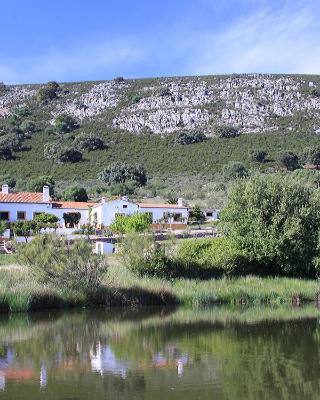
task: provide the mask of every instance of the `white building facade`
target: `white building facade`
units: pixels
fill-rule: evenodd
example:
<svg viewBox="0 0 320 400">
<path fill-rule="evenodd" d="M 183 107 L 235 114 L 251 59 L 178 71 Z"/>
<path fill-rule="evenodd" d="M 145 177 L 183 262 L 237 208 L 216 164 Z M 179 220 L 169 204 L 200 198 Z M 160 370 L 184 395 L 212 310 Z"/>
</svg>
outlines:
<svg viewBox="0 0 320 400">
<path fill-rule="evenodd" d="M 184 229 L 187 224 L 189 215 L 188 207 L 184 205 L 182 199 L 179 199 L 177 204 L 136 203 L 132 202 L 125 196 L 120 199 L 108 201 L 103 197 L 99 203 L 79 202 L 65 202 L 55 201 L 50 198 L 48 186 L 43 186 L 43 193 L 32 193 L 26 192 L 14 193 L 10 193 L 7 185 L 2 185 L 2 190 L 0 193 L 0 221 L 13 222 L 27 220 L 33 220 L 37 214 L 46 213 L 53 214 L 59 219 L 58 226 L 61 228 L 77 228 L 84 224 L 90 224 L 98 228 L 110 226 L 118 215 L 132 215 L 136 213 L 148 213 L 151 217 L 153 228 Z M 80 220 L 76 227 L 65 226 L 64 214 L 80 213 Z"/>
<path fill-rule="evenodd" d="M 78 226 L 89 222 L 89 211 L 93 203 L 77 202 L 66 202 L 52 201 L 49 195 L 49 188 L 44 185 L 42 193 L 32 193 L 26 192 L 10 193 L 7 185 L 2 185 L 2 190 L 0 194 L 0 221 L 12 222 L 28 220 L 33 220 L 36 215 L 43 213 L 47 213 L 55 215 L 59 220 L 58 225 L 61 227 L 65 227 L 63 216 L 66 213 L 80 213 L 81 217 Z"/>
</svg>

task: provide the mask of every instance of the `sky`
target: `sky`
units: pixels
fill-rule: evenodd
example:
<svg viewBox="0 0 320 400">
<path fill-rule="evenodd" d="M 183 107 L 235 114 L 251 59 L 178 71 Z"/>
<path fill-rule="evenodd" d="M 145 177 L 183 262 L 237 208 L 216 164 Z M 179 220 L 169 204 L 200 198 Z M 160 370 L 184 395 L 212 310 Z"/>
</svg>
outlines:
<svg viewBox="0 0 320 400">
<path fill-rule="evenodd" d="M 111 79 L 117 76 L 133 78 L 240 73 L 297 73 L 320 74 L 320 0 L 141 0 L 1 0 L 0 45 L 0 80 L 7 84 L 28 83 L 39 83 L 54 80 L 61 82 Z"/>
</svg>

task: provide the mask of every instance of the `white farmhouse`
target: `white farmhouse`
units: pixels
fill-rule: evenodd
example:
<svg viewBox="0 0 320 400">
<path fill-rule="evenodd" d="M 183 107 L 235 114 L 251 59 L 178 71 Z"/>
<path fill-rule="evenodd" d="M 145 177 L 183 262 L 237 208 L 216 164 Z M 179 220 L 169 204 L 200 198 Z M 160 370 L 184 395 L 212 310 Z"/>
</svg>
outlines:
<svg viewBox="0 0 320 400">
<path fill-rule="evenodd" d="M 154 228 L 184 229 L 186 227 L 188 219 L 188 207 L 184 205 L 182 199 L 178 199 L 178 204 L 168 204 L 146 203 L 136 203 L 129 201 L 127 197 L 125 196 L 119 199 L 107 201 L 103 197 L 100 203 L 95 204 L 92 208 L 91 217 L 91 223 L 96 226 L 100 227 L 103 226 L 109 226 L 115 219 L 119 215 L 131 215 L 135 213 L 146 213 L 150 214 Z"/>
<path fill-rule="evenodd" d="M 49 213 L 59 217 L 59 227 L 65 227 L 63 216 L 64 213 L 80 213 L 81 217 L 79 225 L 88 223 L 89 219 L 89 209 L 92 207 L 93 203 L 79 202 L 63 202 L 51 200 L 48 186 L 43 186 L 43 193 L 32 193 L 26 192 L 10 193 L 9 190 L 8 185 L 2 185 L 2 190 L 0 194 L 0 221 L 17 222 L 15 221 L 32 220 L 37 214 L 44 213 Z"/>
<path fill-rule="evenodd" d="M 119 215 L 131 215 L 135 213 L 148 213 L 152 219 L 153 228 L 185 229 L 187 223 L 189 214 L 188 207 L 183 204 L 183 200 L 179 199 L 177 204 L 137 203 L 132 202 L 125 196 L 119 199 L 108 201 L 103 197 L 99 203 L 60 201 L 55 201 L 50 198 L 48 186 L 43 186 L 43 193 L 32 193 L 26 192 L 10 193 L 7 185 L 2 185 L 2 190 L 0 193 L 0 221 L 14 222 L 24 220 L 32 220 L 37 214 L 44 213 L 49 213 L 59 217 L 59 228 L 74 228 L 65 225 L 63 215 L 66 213 L 81 213 L 81 218 L 77 227 L 89 223 L 96 227 L 109 226 L 115 219 Z"/>
</svg>

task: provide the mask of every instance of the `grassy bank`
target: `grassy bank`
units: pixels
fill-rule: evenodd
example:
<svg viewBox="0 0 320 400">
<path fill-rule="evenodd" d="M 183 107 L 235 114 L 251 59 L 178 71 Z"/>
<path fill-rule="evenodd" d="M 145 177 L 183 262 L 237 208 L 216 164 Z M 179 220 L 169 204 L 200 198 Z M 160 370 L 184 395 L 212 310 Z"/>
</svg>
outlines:
<svg viewBox="0 0 320 400">
<path fill-rule="evenodd" d="M 248 277 L 244 278 L 201 281 L 183 279 L 168 281 L 152 278 L 138 278 L 134 276 L 111 258 L 111 266 L 106 277 L 106 287 L 94 293 L 86 294 L 52 288 L 36 283 L 31 277 L 26 268 L 0 268 L 0 311 L 5 312 L 15 312 L 39 310 L 54 308 L 63 308 L 80 307 L 100 305 L 107 306 L 167 305 L 172 304 L 179 304 L 196 307 L 217 304 L 272 304 L 291 303 L 299 297 L 300 301 L 314 301 L 320 288 L 319 281 L 291 279 L 285 278 L 264 278 Z"/>
</svg>

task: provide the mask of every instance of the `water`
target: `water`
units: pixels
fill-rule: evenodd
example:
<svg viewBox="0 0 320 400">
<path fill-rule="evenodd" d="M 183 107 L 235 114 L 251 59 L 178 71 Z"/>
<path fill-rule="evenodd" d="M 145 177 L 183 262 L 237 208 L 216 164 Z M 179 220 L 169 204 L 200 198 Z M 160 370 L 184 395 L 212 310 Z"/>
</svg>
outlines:
<svg viewBox="0 0 320 400">
<path fill-rule="evenodd" d="M 319 310 L 312 306 L 301 308 L 214 308 L 202 310 L 188 310 L 179 308 L 124 310 L 119 309 L 56 313 L 4 316 L 0 320 L 0 399 L 21 400 L 57 400 L 144 399 L 148 400 L 243 399 L 320 399 L 320 341 Z"/>
</svg>

